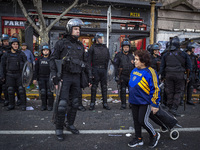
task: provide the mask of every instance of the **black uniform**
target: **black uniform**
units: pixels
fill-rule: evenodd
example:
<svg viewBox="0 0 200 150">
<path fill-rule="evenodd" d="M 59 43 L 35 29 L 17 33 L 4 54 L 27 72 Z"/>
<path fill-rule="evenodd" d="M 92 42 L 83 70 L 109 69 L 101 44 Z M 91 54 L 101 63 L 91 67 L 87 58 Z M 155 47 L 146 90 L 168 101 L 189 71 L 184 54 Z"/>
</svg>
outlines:
<svg viewBox="0 0 200 150">
<path fill-rule="evenodd" d="M 176 112 L 180 103 L 180 101 L 181 95 L 184 90 L 185 78 L 185 73 L 186 69 L 190 69 L 191 67 L 191 62 L 189 57 L 187 53 L 178 49 L 174 50 L 171 50 L 165 53 L 162 58 L 161 62 L 160 73 L 163 76 L 161 77 L 166 79 L 166 82 L 165 91 L 167 95 L 167 104 L 172 113 L 172 114 L 177 115 Z"/>
<path fill-rule="evenodd" d="M 76 115 L 78 106 L 79 106 L 79 100 L 78 100 L 80 92 L 80 78 L 81 72 L 84 66 L 86 61 L 85 56 L 84 47 L 81 42 L 69 35 L 67 35 L 62 39 L 56 42 L 54 49 L 54 51 L 50 58 L 50 68 L 52 76 L 56 76 L 57 70 L 55 62 L 56 59 L 63 59 L 62 70 L 62 75 L 61 77 L 63 81 L 62 82 L 62 87 L 60 93 L 60 98 L 58 106 L 58 112 L 56 120 L 56 134 L 59 135 L 63 135 L 63 129 L 66 111 L 67 109 L 67 119 L 69 127 L 68 129 L 73 132 L 74 130 L 77 134 L 78 132 L 73 125 L 75 120 Z M 70 94 L 72 95 L 72 99 L 70 101 L 69 97 L 69 93 Z"/>
<path fill-rule="evenodd" d="M 161 57 L 157 55 L 157 57 L 156 57 L 153 55 L 151 55 L 151 67 L 158 72 L 159 72 L 161 60 Z"/>
<path fill-rule="evenodd" d="M 189 80 L 191 81 L 188 82 L 187 91 L 187 103 L 189 104 L 193 104 L 191 101 L 193 89 L 195 87 L 193 87 L 195 83 L 195 78 L 197 71 L 197 63 L 196 56 L 192 53 L 193 54 L 189 55 L 192 65 L 192 69 L 190 71 L 190 76 Z"/>
<path fill-rule="evenodd" d="M 106 109 L 110 109 L 107 104 L 107 72 L 108 64 L 110 57 L 109 51 L 105 44 L 96 44 L 96 43 L 92 45 L 89 50 L 90 58 L 91 59 L 90 61 L 92 65 L 92 69 L 93 81 L 91 89 L 91 99 L 90 110 L 93 110 L 95 105 L 97 88 L 100 81 L 101 85 L 101 89 L 103 101 L 103 107 Z"/>
<path fill-rule="evenodd" d="M 127 55 L 122 52 L 118 53 L 117 52 L 115 59 L 114 58 L 115 70 L 115 77 L 119 79 L 118 85 L 119 83 L 120 87 L 120 92 L 121 104 L 121 108 L 119 109 L 125 109 L 126 107 L 126 87 L 128 87 L 129 80 L 130 78 L 130 74 L 131 72 L 134 68 L 134 63 L 133 65 L 134 60 L 134 56 L 130 53 L 127 54 Z"/>
<path fill-rule="evenodd" d="M 0 94 L 1 94 L 3 90 L 5 101 L 4 102 L 4 106 L 8 106 L 9 101 L 8 97 L 8 93 L 5 81 L 6 80 L 2 81 L 1 79 L 0 84 Z M 1 58 L 5 52 L 10 51 L 10 46 L 2 46 L 0 49 L 0 64 L 1 62 Z"/>
<path fill-rule="evenodd" d="M 25 89 L 22 85 L 22 78 L 21 78 L 23 66 L 27 59 L 26 55 L 22 52 L 20 51 L 16 51 L 16 53 L 11 53 L 13 52 L 9 51 L 3 54 L 1 61 L 1 68 L 2 66 L 1 76 L 6 79 L 6 85 L 8 92 L 9 103 L 8 110 L 13 109 L 14 109 L 15 105 L 15 89 L 18 89 L 19 91 L 19 95 L 21 100 L 21 104 L 22 110 L 26 110 L 26 93 Z"/>
<path fill-rule="evenodd" d="M 48 110 L 51 111 L 53 107 L 53 100 L 54 102 L 53 92 L 50 91 L 49 81 L 50 69 L 50 65 L 49 60 L 50 62 L 50 57 L 46 57 L 46 58 L 42 56 L 43 57 L 37 58 L 39 59 L 35 62 L 35 66 L 34 79 L 35 80 L 37 79 L 39 86 L 40 93 L 41 95 L 42 105 L 41 110 L 46 110 L 48 105 Z M 47 100 L 48 98 L 48 102 L 47 104 Z"/>
</svg>

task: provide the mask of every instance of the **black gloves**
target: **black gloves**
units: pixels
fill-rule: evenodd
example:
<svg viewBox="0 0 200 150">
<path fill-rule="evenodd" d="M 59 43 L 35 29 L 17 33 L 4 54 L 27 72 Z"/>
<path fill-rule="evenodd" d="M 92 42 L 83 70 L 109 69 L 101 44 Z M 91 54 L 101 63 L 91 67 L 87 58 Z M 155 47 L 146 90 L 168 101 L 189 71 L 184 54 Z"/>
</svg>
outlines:
<svg viewBox="0 0 200 150">
<path fill-rule="evenodd" d="M 53 81 L 54 85 L 58 85 L 59 81 L 61 81 L 61 78 L 57 77 L 53 77 Z"/>
</svg>

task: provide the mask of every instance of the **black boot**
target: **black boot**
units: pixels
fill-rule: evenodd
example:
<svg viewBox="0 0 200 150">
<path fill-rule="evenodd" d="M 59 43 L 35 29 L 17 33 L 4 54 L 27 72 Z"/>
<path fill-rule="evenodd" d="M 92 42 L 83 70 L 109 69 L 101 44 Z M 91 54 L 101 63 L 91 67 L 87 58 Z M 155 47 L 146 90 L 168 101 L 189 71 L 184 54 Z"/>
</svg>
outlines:
<svg viewBox="0 0 200 150">
<path fill-rule="evenodd" d="M 196 105 L 191 101 L 192 100 L 185 102 L 189 105 Z"/>
<path fill-rule="evenodd" d="M 62 129 L 56 129 L 55 131 L 57 138 L 58 141 L 63 141 L 64 140 L 64 136 L 63 131 Z"/>
<path fill-rule="evenodd" d="M 86 109 L 83 105 L 79 105 L 78 110 L 82 111 L 82 112 L 86 111 Z"/>
<path fill-rule="evenodd" d="M 47 97 L 46 90 L 45 89 L 41 89 L 40 91 L 42 104 L 41 109 L 41 111 L 47 110 Z"/>
<path fill-rule="evenodd" d="M 7 111 L 15 109 L 15 106 L 13 105 L 8 105 L 7 110 Z"/>
<path fill-rule="evenodd" d="M 94 110 L 95 106 L 95 103 L 90 103 L 89 111 L 90 110 Z"/>
<path fill-rule="evenodd" d="M 121 104 L 120 110 L 122 110 L 126 109 L 126 104 Z"/>
<path fill-rule="evenodd" d="M 21 102 L 21 110 L 24 111 L 26 110 L 26 92 L 24 87 L 20 86 L 19 85 L 18 91 L 19 89 L 19 95 Z"/>
<path fill-rule="evenodd" d="M 67 130 L 72 132 L 74 134 L 79 134 L 79 130 L 75 128 L 74 124 L 73 126 L 74 123 L 77 111 L 78 110 L 74 108 L 70 108 L 70 109 L 67 115 L 67 119 L 66 126 Z"/>
<path fill-rule="evenodd" d="M 107 110 L 110 110 L 110 108 L 107 103 L 107 85 L 102 85 L 101 89 L 102 93 L 103 104 L 103 108 Z"/>
<path fill-rule="evenodd" d="M 170 108 L 172 109 L 169 109 L 169 112 L 176 117 L 180 117 L 181 115 L 177 113 L 177 111 L 178 107 L 174 105 Z"/>
<path fill-rule="evenodd" d="M 112 109 L 109 107 L 107 103 L 103 103 L 103 108 L 107 110 L 108 110 Z"/>
<path fill-rule="evenodd" d="M 8 96 L 9 100 L 9 104 L 7 108 L 8 112 L 9 110 L 13 110 L 15 107 L 15 95 L 14 94 L 15 92 L 13 87 L 8 87 L 8 92 L 9 96 L 8 94 L 9 98 Z"/>
<path fill-rule="evenodd" d="M 96 85 L 92 85 L 91 92 L 91 101 L 89 110 L 94 110 L 95 106 L 96 96 L 96 92 L 97 88 Z"/>
<path fill-rule="evenodd" d="M 120 95 L 121 101 L 121 105 L 120 110 L 126 109 L 126 87 L 121 87 L 121 88 L 120 92 L 121 91 Z"/>
<path fill-rule="evenodd" d="M 54 98 L 53 93 L 49 90 L 47 91 L 48 101 L 48 108 L 47 106 L 48 111 L 52 111 L 53 109 Z"/>
</svg>

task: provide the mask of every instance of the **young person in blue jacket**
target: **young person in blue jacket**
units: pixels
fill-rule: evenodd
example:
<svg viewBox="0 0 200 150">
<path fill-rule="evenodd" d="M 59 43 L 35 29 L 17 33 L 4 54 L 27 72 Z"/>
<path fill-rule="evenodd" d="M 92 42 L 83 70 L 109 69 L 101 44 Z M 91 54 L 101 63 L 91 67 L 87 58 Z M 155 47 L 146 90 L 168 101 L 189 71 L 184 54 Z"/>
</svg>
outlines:
<svg viewBox="0 0 200 150">
<path fill-rule="evenodd" d="M 141 133 L 142 127 L 147 130 L 150 136 L 150 140 L 149 145 L 150 148 L 154 148 L 157 144 L 159 139 L 160 139 L 160 134 L 154 130 L 153 126 L 152 126 L 148 120 L 151 111 L 152 111 L 154 115 L 159 109 L 160 94 L 159 83 L 158 77 L 156 72 L 153 68 L 149 67 L 150 65 L 150 54 L 145 50 L 139 50 L 135 52 L 135 66 L 136 68 L 132 70 L 130 77 L 129 86 L 129 102 L 131 105 L 132 113 L 134 122 L 135 134 L 135 138 L 130 142 L 129 142 L 128 146 L 133 147 L 137 146 L 138 145 L 143 145 L 143 141 Z"/>
</svg>

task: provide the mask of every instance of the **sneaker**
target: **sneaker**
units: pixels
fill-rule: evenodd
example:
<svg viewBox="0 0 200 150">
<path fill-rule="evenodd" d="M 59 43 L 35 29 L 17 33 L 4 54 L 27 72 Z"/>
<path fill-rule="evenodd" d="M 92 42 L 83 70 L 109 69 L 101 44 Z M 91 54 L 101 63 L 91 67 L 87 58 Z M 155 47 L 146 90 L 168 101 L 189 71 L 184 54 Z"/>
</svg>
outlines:
<svg viewBox="0 0 200 150">
<path fill-rule="evenodd" d="M 150 137 L 149 148 L 153 148 L 156 147 L 160 138 L 160 132 L 159 134 L 157 131 L 156 136 L 152 137 Z"/>
<path fill-rule="evenodd" d="M 135 138 L 133 140 L 128 143 L 128 146 L 133 148 L 134 147 L 138 146 L 139 145 L 143 145 L 144 144 L 142 138 L 141 139 Z"/>
</svg>

